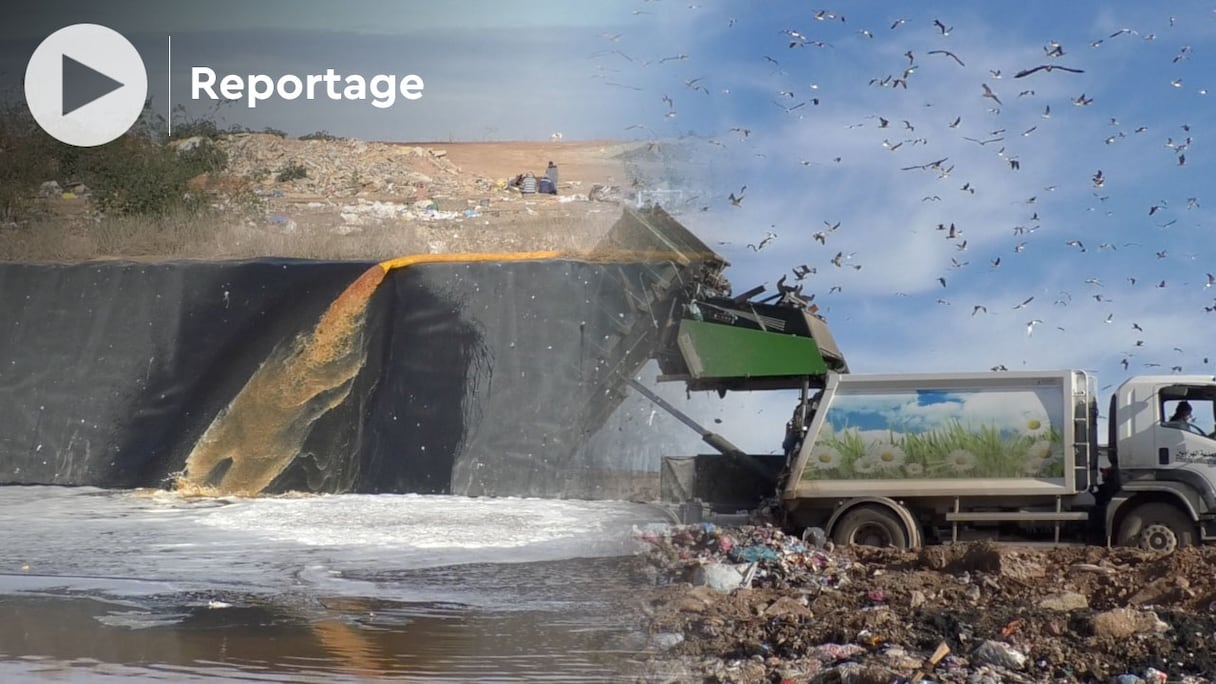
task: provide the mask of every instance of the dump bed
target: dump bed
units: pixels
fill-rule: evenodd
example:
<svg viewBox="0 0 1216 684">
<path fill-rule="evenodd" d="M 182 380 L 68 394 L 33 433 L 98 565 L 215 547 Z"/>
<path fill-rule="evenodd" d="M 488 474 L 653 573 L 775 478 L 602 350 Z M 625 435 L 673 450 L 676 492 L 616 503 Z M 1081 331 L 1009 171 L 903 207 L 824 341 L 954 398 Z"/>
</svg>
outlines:
<svg viewBox="0 0 1216 684">
<path fill-rule="evenodd" d="M 806 386 L 822 388 L 828 372 L 848 373 L 847 364 L 826 323 L 798 288 L 788 288 L 779 283 L 778 294 L 755 301 L 751 296 L 765 292 L 762 286 L 735 297 L 695 290 L 689 294 L 681 317 L 658 358 L 663 376 L 659 379 L 684 381 L 690 390 L 740 390 L 797 389 Z"/>
<path fill-rule="evenodd" d="M 1092 475 L 1091 383 L 1084 371 L 1065 371 L 898 375 L 830 375 L 804 442 L 795 457 L 785 489 L 785 499 L 868 496 L 915 497 L 1070 495 L 1088 488 Z"/>
</svg>

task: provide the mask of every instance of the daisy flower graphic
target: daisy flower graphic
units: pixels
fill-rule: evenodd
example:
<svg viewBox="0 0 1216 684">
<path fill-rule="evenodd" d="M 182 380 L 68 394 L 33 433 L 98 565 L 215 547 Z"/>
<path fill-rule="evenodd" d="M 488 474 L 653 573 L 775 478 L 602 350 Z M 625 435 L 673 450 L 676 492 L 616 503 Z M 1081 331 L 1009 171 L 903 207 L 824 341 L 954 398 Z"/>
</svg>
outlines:
<svg viewBox="0 0 1216 684">
<path fill-rule="evenodd" d="M 1026 455 L 1029 460 L 1044 461 L 1051 459 L 1052 455 L 1052 450 L 1051 443 L 1046 440 L 1038 440 L 1031 445 L 1027 450 Z"/>
<path fill-rule="evenodd" d="M 868 454 L 855 460 L 852 465 L 855 472 L 861 474 L 869 474 L 874 472 L 879 469 L 879 463 L 872 455 Z"/>
<path fill-rule="evenodd" d="M 1051 443 L 1045 440 L 1040 440 L 1033 443 L 1027 450 L 1025 459 L 1022 471 L 1026 474 L 1035 474 L 1041 471 L 1043 467 L 1055 460 L 1052 452 Z"/>
<path fill-rule="evenodd" d="M 874 443 L 868 450 L 867 456 L 873 459 L 876 466 L 884 470 L 897 468 L 903 465 L 906 460 L 906 455 L 903 449 L 897 445 L 887 441 Z"/>
<path fill-rule="evenodd" d="M 946 457 L 945 462 L 949 467 L 957 472 L 966 472 L 974 469 L 977 463 L 977 459 L 975 455 L 967 450 L 957 449 L 949 453 Z"/>
<path fill-rule="evenodd" d="M 837 449 L 827 446 L 817 446 L 812 451 L 810 457 L 810 465 L 819 470 L 827 470 L 835 468 L 840 465 L 842 458 L 840 453 Z"/>
<path fill-rule="evenodd" d="M 1022 430 L 1024 434 L 1034 437 L 1038 437 L 1047 434 L 1050 429 L 1050 423 L 1048 417 L 1044 414 L 1040 412 L 1032 412 L 1025 415 L 1022 424 Z"/>
</svg>

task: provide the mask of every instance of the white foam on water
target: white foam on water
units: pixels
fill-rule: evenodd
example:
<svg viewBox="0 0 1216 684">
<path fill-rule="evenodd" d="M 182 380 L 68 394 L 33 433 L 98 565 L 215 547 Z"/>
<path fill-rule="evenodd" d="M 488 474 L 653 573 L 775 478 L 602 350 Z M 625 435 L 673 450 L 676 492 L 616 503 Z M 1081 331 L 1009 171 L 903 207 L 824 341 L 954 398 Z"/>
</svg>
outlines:
<svg viewBox="0 0 1216 684">
<path fill-rule="evenodd" d="M 341 587 L 345 574 L 364 576 L 441 566 L 487 563 L 518 563 L 627 555 L 637 549 L 631 530 L 663 516 L 655 507 L 624 502 L 411 495 L 334 495 L 201 499 L 154 491 L 110 491 L 88 488 L 36 487 L 0 488 L 0 518 L 24 521 L 6 531 L 5 555 L 0 560 L 0 591 L 47 591 L 59 586 L 95 591 L 105 586 L 119 596 L 160 591 L 276 591 L 302 583 L 337 593 L 360 592 L 369 587 Z"/>
<path fill-rule="evenodd" d="M 0 601 L 52 610 L 84 620 L 108 640 L 139 640 L 174 631 L 194 620 L 237 634 L 249 627 L 242 621 L 261 612 L 287 621 L 272 631 L 347 618 L 356 630 L 404 629 L 424 618 L 446 626 L 421 652 L 432 654 L 412 681 L 467 680 L 496 681 L 493 672 L 530 672 L 532 657 L 553 667 L 553 681 L 576 681 L 575 673 L 598 672 L 598 663 L 564 651 L 517 654 L 510 646 L 468 650 L 460 640 L 466 635 L 497 634 L 498 625 L 525 625 L 531 620 L 568 621 L 572 628 L 607 634 L 617 629 L 610 599 L 622 590 L 616 562 L 572 560 L 626 555 L 638 549 L 631 530 L 666 517 L 660 509 L 631 503 L 409 495 L 351 495 L 200 499 L 164 492 L 52 487 L 0 487 L 0 520 L 15 521 L 0 533 Z M 30 661 L 0 658 L 0 681 L 208 681 L 323 682 L 363 680 L 340 675 L 341 652 L 330 653 L 310 667 L 283 661 L 263 673 L 255 663 L 180 662 L 167 655 L 166 661 L 126 665 L 86 663 L 73 657 L 93 652 L 68 645 L 51 649 L 57 657 Z M 579 681 L 604 681 L 593 673 Z M 79 601 L 101 601 L 100 610 Z M 73 630 L 94 634 L 78 622 Z"/>
<path fill-rule="evenodd" d="M 248 531 L 278 540 L 316 546 L 372 546 L 426 549 L 441 548 L 486 549 L 517 548 L 563 540 L 581 539 L 590 543 L 620 536 L 642 518 L 642 507 L 632 504 L 509 498 L 475 498 L 429 495 L 341 495 L 310 498 L 252 499 L 209 511 L 198 519 L 201 524 L 219 529 Z"/>
<path fill-rule="evenodd" d="M 130 629 L 145 629 L 172 625 L 180 622 L 189 616 L 185 613 L 155 613 L 147 611 L 133 610 L 132 611 L 112 612 L 106 615 L 95 617 L 97 621 L 108 626 L 123 627 Z"/>
</svg>

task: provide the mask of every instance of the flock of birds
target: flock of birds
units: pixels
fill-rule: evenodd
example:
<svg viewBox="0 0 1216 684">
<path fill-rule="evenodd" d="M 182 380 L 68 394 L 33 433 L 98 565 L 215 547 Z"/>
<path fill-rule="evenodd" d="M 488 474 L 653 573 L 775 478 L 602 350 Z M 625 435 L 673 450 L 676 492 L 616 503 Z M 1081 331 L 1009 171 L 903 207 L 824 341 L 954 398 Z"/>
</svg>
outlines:
<svg viewBox="0 0 1216 684">
<path fill-rule="evenodd" d="M 1159 27 L 1116 28 L 1075 46 L 1046 38 L 1037 57 L 1020 64 L 985 64 L 997 50 L 976 56 L 976 42 L 958 44 L 954 22 L 941 18 L 891 18 L 879 30 L 854 25 L 841 11 L 804 9 L 795 13 L 809 28 L 777 28 L 746 69 L 752 82 L 730 83 L 694 70 L 711 56 L 677 51 L 646 57 L 625 52 L 624 33 L 602 34 L 605 46 L 591 55 L 606 86 L 653 91 L 627 82 L 629 70 L 670 69 L 670 91 L 657 93 L 654 115 L 625 129 L 644 132 L 656 151 L 676 138 L 655 133 L 666 123 L 677 132 L 681 105 L 732 112 L 739 118 L 716 131 L 690 136 L 737 161 L 752 157 L 757 169 L 789 177 L 806 168 L 825 174 L 841 174 L 861 155 L 895 187 L 931 190 L 893 193 L 884 199 L 891 225 L 936 213 L 929 224 L 906 227 L 920 240 L 940 239 L 950 247 L 935 254 L 945 270 L 906 293 L 892 290 L 890 297 L 921 297 L 925 305 L 950 307 L 963 298 L 962 317 L 1010 327 L 997 313 L 1018 313 L 1025 338 L 1103 325 L 1111 349 L 1093 351 L 1117 358 L 1122 369 L 1140 368 L 1211 374 L 1208 355 L 1167 340 L 1185 331 L 1148 331 L 1129 316 L 1149 305 L 1188 325 L 1193 346 L 1201 349 L 1207 337 L 1194 332 L 1216 329 L 1216 254 L 1205 256 L 1216 243 L 1196 190 L 1203 177 L 1181 176 L 1151 192 L 1182 192 L 1172 199 L 1145 198 L 1140 189 L 1148 176 L 1190 169 L 1188 155 L 1200 132 L 1162 105 L 1148 121 L 1143 107 L 1102 100 L 1119 74 L 1102 73 L 1103 61 L 1085 54 L 1123 40 L 1130 51 L 1169 40 L 1179 20 L 1163 16 Z M 781 249 L 799 293 L 831 312 L 827 296 L 844 294 L 849 272 L 861 272 L 868 256 L 893 233 L 835 218 L 774 223 L 754 240 L 720 239 L 721 247 L 742 247 L 744 256 Z M 738 232 L 756 219 L 748 210 L 774 195 L 758 198 L 750 176 L 724 193 L 724 199 L 698 197 L 685 211 L 716 212 Z M 851 85 L 837 78 L 805 83 L 828 66 L 839 70 L 850 56 L 823 57 L 850 45 L 889 57 L 889 72 L 858 76 Z M 990 301 L 1016 283 L 1043 280 L 1042 272 L 1014 260 L 1035 259 L 1053 258 L 1075 283 L 1050 293 L 1040 287 L 1004 306 Z M 1184 69 L 1198 52 L 1186 43 L 1144 69 L 1171 72 L 1163 77 L 1170 88 L 1182 90 Z M 1071 143 L 1058 171 L 1038 165 L 1033 142 L 1049 134 Z M 803 147 L 787 139 L 758 143 L 769 133 L 786 134 L 794 123 L 818 133 L 795 139 L 823 141 Z M 728 44 L 752 17 L 725 18 L 714 40 Z M 1105 153 L 1121 144 L 1158 137 L 1161 146 L 1141 145 L 1126 159 Z M 995 360 L 992 370 L 1041 366 L 1028 352 L 1020 359 Z M 813 198 L 817 183 L 802 175 L 786 186 Z M 831 143 L 845 134 L 873 146 L 864 151 Z M 635 14 L 651 14 L 665 2 L 673 10 L 675 0 L 646 0 Z M 1095 161 L 1083 178 L 1063 175 L 1091 155 Z M 1117 290 L 1110 282 L 1114 265 L 1140 270 L 1123 276 Z M 1074 297 L 1091 305 L 1088 319 L 1073 313 Z M 840 116 L 869 105 L 870 113 L 843 123 Z M 762 98 L 770 100 L 779 119 L 761 115 Z M 1067 215 L 1085 190 L 1084 216 Z M 1018 279 L 995 280 L 991 274 L 1012 269 Z M 1209 35 L 1216 35 L 1216 12 L 1206 17 Z M 1025 188 L 1017 202 L 993 200 Z M 982 252 L 984 278 L 969 258 Z M 1092 259 L 1096 253 L 1120 258 L 1105 265 Z M 826 194 L 811 205 L 834 206 L 834 198 Z M 868 271 L 862 276 L 881 281 L 891 273 Z M 1139 120 L 1127 127 L 1119 121 L 1128 111 Z M 1159 296 L 1143 298 L 1138 290 L 1151 286 Z M 1187 93 L 1200 98 L 1208 92 L 1201 86 Z M 994 183 L 994 165 L 1007 174 Z M 1124 299 L 1137 301 L 1139 310 L 1124 306 Z M 754 83 L 773 83 L 766 94 Z M 705 98 L 731 98 L 728 106 Z M 988 202 L 981 211 L 966 202 Z M 949 100 L 926 100 L 946 92 Z M 694 3 L 686 11 L 707 11 Z"/>
</svg>

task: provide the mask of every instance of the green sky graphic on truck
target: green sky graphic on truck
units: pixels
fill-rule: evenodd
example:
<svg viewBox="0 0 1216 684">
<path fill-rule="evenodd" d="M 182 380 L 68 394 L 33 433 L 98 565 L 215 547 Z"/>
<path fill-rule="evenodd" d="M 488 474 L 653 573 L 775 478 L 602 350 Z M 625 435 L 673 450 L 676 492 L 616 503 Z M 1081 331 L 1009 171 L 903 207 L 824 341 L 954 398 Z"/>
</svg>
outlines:
<svg viewBox="0 0 1216 684">
<path fill-rule="evenodd" d="M 801 477 L 805 480 L 985 478 L 1063 478 L 1064 470 L 1062 434 L 1063 400 L 1059 387 L 994 390 L 935 390 L 835 395 Z"/>
</svg>

